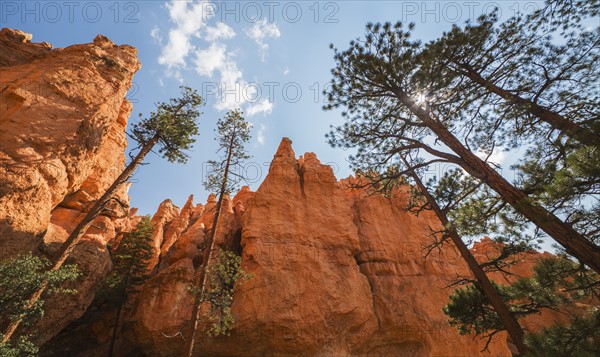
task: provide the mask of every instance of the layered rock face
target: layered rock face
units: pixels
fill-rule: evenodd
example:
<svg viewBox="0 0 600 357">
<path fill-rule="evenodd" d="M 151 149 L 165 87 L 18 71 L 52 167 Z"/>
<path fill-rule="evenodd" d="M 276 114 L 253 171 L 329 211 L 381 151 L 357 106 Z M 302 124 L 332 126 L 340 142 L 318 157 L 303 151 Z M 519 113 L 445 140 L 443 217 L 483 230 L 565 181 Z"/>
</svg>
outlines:
<svg viewBox="0 0 600 357">
<path fill-rule="evenodd" d="M 481 353 L 485 342 L 470 336 L 460 336 L 447 322 L 442 310 L 452 289 L 446 287 L 460 276 L 468 276 L 469 272 L 459 256 L 448 246 L 425 257 L 423 249 L 430 241 L 430 227 L 439 229 L 439 222 L 426 212 L 418 217 L 406 211 L 407 193 L 401 190 L 391 197 L 368 195 L 362 190 L 349 188 L 356 179 L 352 178 L 338 182 L 329 166 L 322 165 L 313 152 L 296 159 L 290 140 L 284 139 L 275 155 L 268 174 L 255 194 L 245 187 L 232 200 L 226 199 L 216 241 L 217 247 L 236 251 L 241 254 L 243 269 L 254 276 L 235 292 L 233 307 L 236 324 L 231 336 L 213 338 L 206 335 L 209 325 L 206 317 L 201 321 L 197 347 L 198 355 L 230 356 L 279 355 L 316 355 L 320 356 L 379 355 L 510 355 L 502 333 L 490 346 L 490 352 Z M 122 333 L 117 345 L 123 355 L 175 356 L 184 354 L 189 330 L 193 299 L 189 290 L 196 270 L 200 264 L 205 236 L 214 215 L 215 197 L 211 196 L 205 205 L 194 205 L 192 196 L 180 211 L 170 200 L 163 202 L 153 218 L 155 255 L 150 264 L 156 273 L 127 304 Z M 49 345 L 49 355 L 58 355 L 59 347 L 69 344 L 69 336 L 88 336 L 94 343 L 70 353 L 83 356 L 105 354 L 114 312 L 106 312 L 99 321 L 91 316 L 74 324 Z"/>
<path fill-rule="evenodd" d="M 0 257 L 12 256 L 21 252 L 36 250 L 52 221 L 66 223 L 72 221 L 117 177 L 125 162 L 124 151 L 126 145 L 125 128 L 132 105 L 125 99 L 135 72 L 140 68 L 135 49 L 129 46 L 117 46 L 102 36 L 98 36 L 93 43 L 52 50 L 49 44 L 31 44 L 31 35 L 4 28 L 0 33 L 1 122 L 0 133 L 0 181 Z M 113 229 L 104 222 L 98 225 L 108 230 Z M 123 200 L 127 203 L 127 195 L 122 195 Z"/>
<path fill-rule="evenodd" d="M 132 106 L 125 98 L 135 72 L 141 67 L 135 49 L 130 46 L 118 46 L 102 36 L 97 36 L 92 43 L 72 46 L 62 49 L 53 49 L 48 43 L 31 43 L 31 35 L 16 30 L 2 29 L 0 35 L 0 259 L 31 253 L 52 255 L 83 216 L 90 205 L 97 199 L 119 174 L 124 167 L 126 142 L 125 129 Z M 78 264 L 84 276 L 74 285 L 80 293 L 47 301 L 46 316 L 37 327 L 39 341 L 47 340 L 84 312 L 112 265 L 105 245 L 123 230 L 129 230 L 127 187 L 123 187 L 118 196 L 122 204 L 109 207 L 95 222 L 73 254 L 71 261 Z"/>
</svg>

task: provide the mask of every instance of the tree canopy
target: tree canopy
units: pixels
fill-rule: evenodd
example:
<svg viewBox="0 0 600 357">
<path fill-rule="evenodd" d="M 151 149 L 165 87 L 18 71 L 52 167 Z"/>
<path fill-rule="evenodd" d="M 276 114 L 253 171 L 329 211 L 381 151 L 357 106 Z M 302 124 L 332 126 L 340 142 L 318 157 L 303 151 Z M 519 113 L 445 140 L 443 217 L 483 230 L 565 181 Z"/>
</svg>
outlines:
<svg viewBox="0 0 600 357">
<path fill-rule="evenodd" d="M 598 120 L 599 95 L 593 83 L 598 71 L 598 28 L 590 30 L 583 28 L 568 34 L 563 44 L 556 44 L 545 28 L 533 24 L 534 16 L 518 16 L 500 24 L 495 14 L 489 14 L 462 28 L 456 26 L 438 39 L 425 44 L 412 39 L 413 25 L 406 27 L 401 23 L 367 24 L 365 36 L 352 41 L 348 50 L 341 51 L 332 46 L 336 63 L 330 88 L 326 93 L 329 103 L 324 108 L 329 111 L 340 107 L 346 124 L 332 129 L 328 136 L 331 146 L 357 149 L 349 159 L 352 167 L 378 181 L 397 179 L 408 173 L 407 168 L 433 171 L 442 165 L 446 172 L 429 183 L 433 186 L 442 185 L 436 192 L 446 192 L 447 188 L 464 186 L 465 180 L 447 170 L 453 167 L 461 167 L 459 173 L 467 174 L 471 183 L 454 193 L 449 216 L 468 218 L 479 211 L 487 216 L 470 222 L 470 233 L 483 233 L 492 221 L 502 223 L 503 234 L 517 235 L 533 223 L 535 237 L 546 235 L 556 240 L 566 251 L 594 269 L 600 272 L 600 248 L 596 242 L 598 234 L 596 217 L 600 210 L 596 194 L 600 184 L 597 139 L 600 135 Z M 509 150 L 522 158 L 515 166 L 520 169 L 518 179 L 511 183 L 497 171 L 491 155 L 499 150 Z"/>
<path fill-rule="evenodd" d="M 171 162 L 177 162 L 184 163 L 188 160 L 185 151 L 190 149 L 192 145 L 195 141 L 195 137 L 199 132 L 198 126 L 196 122 L 197 117 L 201 114 L 199 107 L 203 105 L 204 101 L 196 91 L 188 87 L 180 86 L 181 92 L 180 97 L 173 98 L 166 102 L 161 102 L 156 105 L 156 111 L 150 113 L 149 117 L 144 119 L 140 113 L 141 120 L 134 125 L 132 130 L 129 136 L 143 146 L 156 139 L 159 147 L 158 153 Z"/>
<path fill-rule="evenodd" d="M 236 172 L 235 167 L 239 168 L 242 163 L 250 157 L 247 153 L 245 146 L 250 138 L 250 132 L 251 126 L 245 119 L 241 110 L 233 110 L 226 113 L 225 117 L 218 120 L 215 139 L 218 143 L 218 147 L 217 154 L 220 154 L 220 161 L 212 160 L 209 163 L 211 170 L 208 174 L 204 183 L 205 188 L 209 191 L 221 194 L 229 194 L 234 190 L 243 178 L 240 172 Z"/>
<path fill-rule="evenodd" d="M 345 51 L 332 46 L 335 63 L 330 87 L 324 92 L 328 100 L 324 110 L 340 110 L 345 124 L 333 128 L 327 137 L 331 146 L 354 150 L 349 159 L 351 167 L 366 177 L 370 186 L 387 192 L 400 182 L 425 183 L 420 190 L 412 189 L 411 209 L 416 212 L 438 205 L 442 217 L 448 218 L 444 228 L 431 233 L 435 240 L 429 248 L 445 244 L 453 233 L 470 240 L 490 235 L 502 248 L 497 257 L 479 264 L 485 272 L 507 272 L 515 256 L 536 249 L 541 238 L 551 237 L 575 269 L 588 277 L 587 283 L 568 288 L 580 292 L 598 284 L 598 276 L 587 269 L 600 273 L 600 196 L 600 94 L 597 80 L 600 69 L 600 26 L 586 22 L 598 14 L 598 2 L 547 1 L 544 8 L 529 14 L 520 14 L 501 22 L 496 11 L 461 26 L 454 26 L 437 39 L 426 43 L 413 39 L 414 24 L 392 23 L 368 23 L 364 35 L 351 41 Z M 475 279 L 466 278 L 456 284 L 467 286 L 454 295 L 447 311 L 452 316 L 480 316 L 467 322 L 453 322 L 465 332 L 494 334 L 505 327 Z M 515 177 L 502 173 L 494 154 L 507 151 L 514 163 Z M 517 292 L 526 290 L 526 280 L 514 286 L 495 288 L 510 302 Z M 526 313 L 510 305 L 512 314 L 519 317 Z M 421 197 L 429 191 L 436 205 Z"/>
</svg>

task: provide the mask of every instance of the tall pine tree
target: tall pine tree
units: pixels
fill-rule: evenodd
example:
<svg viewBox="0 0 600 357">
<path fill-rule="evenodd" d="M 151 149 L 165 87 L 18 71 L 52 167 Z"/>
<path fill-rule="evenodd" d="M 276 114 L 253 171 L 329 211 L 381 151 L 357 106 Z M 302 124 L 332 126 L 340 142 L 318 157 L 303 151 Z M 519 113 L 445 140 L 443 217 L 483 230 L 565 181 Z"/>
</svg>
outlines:
<svg viewBox="0 0 600 357">
<path fill-rule="evenodd" d="M 207 249 L 201 266 L 196 274 L 195 285 L 196 293 L 192 315 L 192 323 L 188 346 L 187 355 L 191 357 L 194 351 L 196 334 L 200 317 L 200 306 L 206 294 L 210 266 L 215 256 L 215 236 L 219 227 L 219 221 L 221 214 L 223 200 L 226 195 L 230 194 L 243 177 L 233 171 L 235 167 L 243 163 L 250 156 L 246 153 L 245 144 L 250 140 L 250 124 L 244 119 L 243 114 L 240 110 L 228 111 L 225 117 L 217 121 L 217 134 L 218 148 L 217 153 L 221 152 L 221 159 L 217 161 L 210 161 L 213 170 L 208 176 L 205 184 L 206 190 L 219 192 L 212 226 L 209 231 L 206 242 Z"/>
<path fill-rule="evenodd" d="M 341 51 L 333 47 L 336 64 L 330 89 L 325 92 L 329 101 L 326 110 L 341 109 L 346 124 L 332 129 L 328 137 L 331 145 L 356 150 L 350 158 L 351 166 L 379 184 L 389 185 L 404 176 L 413 176 L 423 170 L 434 171 L 436 166 L 450 170 L 420 186 L 425 187 L 448 219 L 441 236 L 446 240 L 452 231 L 463 237 L 473 237 L 496 232 L 500 241 L 507 242 L 498 257 L 479 265 L 485 271 L 505 271 L 513 254 L 531 249 L 533 240 L 547 235 L 555 240 L 569 254 L 596 271 L 600 272 L 600 231 L 597 218 L 600 210 L 597 194 L 600 183 L 600 153 L 597 139 L 600 135 L 599 104 L 595 79 L 599 71 L 598 28 L 582 26 L 583 20 L 598 13 L 598 5 L 573 6 L 573 2 L 548 1 L 546 7 L 529 15 L 519 15 L 503 23 L 492 13 L 462 27 L 455 26 L 438 39 L 426 44 L 411 39 L 413 24 L 405 31 L 402 23 L 368 24 L 364 38 L 351 41 L 349 49 Z M 511 150 L 522 157 L 519 163 L 520 175 L 511 183 L 498 172 L 491 156 L 498 150 Z M 463 283 L 476 283 L 472 291 L 489 300 L 476 281 L 465 279 Z M 507 328 L 494 309 L 489 308 L 495 315 L 496 327 Z"/>
<path fill-rule="evenodd" d="M 541 142 L 545 136 L 539 134 L 545 126 L 536 124 L 538 118 L 529 105 L 517 104 L 500 97 L 487 86 L 476 85 L 469 77 L 461 75 L 442 75 L 441 65 L 449 61 L 434 43 L 424 46 L 419 42 L 411 40 L 412 25 L 404 32 L 402 23 L 368 24 L 365 38 L 352 41 L 348 50 L 342 52 L 335 49 L 332 85 L 327 93 L 329 102 L 325 109 L 345 108 L 342 114 L 347 120 L 346 124 L 333 130 L 329 136 L 331 145 L 358 149 L 356 155 L 349 159 L 356 170 L 385 172 L 385 167 L 398 164 L 397 155 L 409 153 L 418 160 L 414 167 L 425 167 L 441 163 L 457 166 L 492 190 L 519 215 L 539 228 L 573 255 L 596 271 L 600 271 L 600 249 L 588 235 L 575 229 L 564 213 L 534 197 L 518 183 L 511 183 L 498 172 L 488 159 L 496 147 L 503 144 L 503 135 L 509 132 L 517 139 L 522 138 L 520 127 L 526 127 L 532 134 L 526 139 Z M 484 61 L 488 52 L 485 47 L 478 48 L 469 45 L 473 39 L 463 35 L 463 43 L 453 43 L 454 48 L 482 55 L 476 59 Z M 516 66 L 501 66 L 497 71 L 520 83 L 527 73 L 514 70 Z M 580 108 L 595 108 L 586 102 L 596 100 L 594 96 L 585 96 L 585 89 L 576 93 L 582 96 Z M 573 135 L 549 124 L 544 134 Z M 510 63 L 510 58 L 489 58 L 490 63 Z M 555 51 L 548 50 L 540 55 L 544 58 L 557 58 Z M 495 22 L 486 16 L 479 21 L 484 28 Z M 572 93 L 576 88 L 567 85 L 554 91 Z M 578 61 L 590 57 L 577 51 L 574 55 Z M 579 141 L 582 150 L 596 150 Z M 508 56 L 511 52 L 507 50 L 497 55 Z M 590 71 L 585 65 L 581 70 L 585 74 Z M 530 44 L 536 54 L 538 44 Z M 489 157 L 481 159 L 479 153 L 486 153 Z M 548 94 L 550 98 L 560 103 L 560 99 Z M 537 78 L 530 73 L 530 84 Z M 537 92 L 546 87 L 540 82 Z M 485 44 L 489 37 L 481 35 Z M 583 34 L 583 43 L 590 36 Z M 518 140 L 513 140 L 510 145 L 517 145 Z M 577 95 L 567 97 L 575 101 Z M 500 42 L 506 47 L 512 43 Z M 514 41 L 518 46 L 524 41 Z"/>
</svg>

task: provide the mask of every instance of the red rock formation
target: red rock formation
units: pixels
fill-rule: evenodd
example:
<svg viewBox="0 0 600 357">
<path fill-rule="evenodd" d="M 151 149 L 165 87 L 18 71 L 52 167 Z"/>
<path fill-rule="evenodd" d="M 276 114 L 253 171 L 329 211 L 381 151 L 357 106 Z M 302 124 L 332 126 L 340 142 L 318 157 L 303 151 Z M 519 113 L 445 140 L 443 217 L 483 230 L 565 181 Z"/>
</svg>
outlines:
<svg viewBox="0 0 600 357">
<path fill-rule="evenodd" d="M 36 249 L 47 230 L 60 230 L 61 219 L 76 217 L 78 212 L 60 212 L 64 209 L 80 212 L 106 188 L 122 170 L 126 143 L 124 130 L 132 105 L 124 98 L 131 85 L 133 75 L 140 67 L 135 48 L 128 46 L 117 46 L 101 35 L 92 43 L 51 50 L 51 45 L 30 43 L 31 35 L 4 28 L 0 33 L 1 123 L 0 132 L 0 257 L 11 256 Z M 124 189 L 120 198 L 127 204 L 127 197 Z M 56 227 L 49 228 L 55 208 L 54 221 Z M 61 238 L 48 237 L 50 242 Z"/>
<path fill-rule="evenodd" d="M 117 46 L 101 35 L 97 36 L 92 43 L 72 46 L 62 49 L 52 49 L 48 43 L 31 43 L 32 36 L 19 31 L 4 29 L 0 33 L 0 79 L 0 258 L 38 251 L 41 245 L 42 251 L 52 255 L 65 239 L 89 206 L 99 197 L 118 175 L 124 166 L 126 142 L 125 129 L 132 106 L 125 98 L 135 72 L 140 68 L 135 49 L 130 46 Z M 106 247 L 107 242 L 115 238 L 121 230 L 129 230 L 127 187 L 123 187 L 117 197 L 121 204 L 114 204 L 95 220 L 94 224 L 72 255 L 71 260 L 78 264 L 83 275 L 73 286 L 79 294 L 47 299 L 46 315 L 33 329 L 38 332 L 37 340 L 43 342 L 55 335 L 69 323 L 81 316 L 94 297 L 96 291 L 110 269 L 111 263 Z"/>
<path fill-rule="evenodd" d="M 179 237 L 184 230 L 188 227 L 190 218 L 193 213 L 194 209 L 193 202 L 193 195 L 191 195 L 182 209 L 178 217 L 174 220 L 173 220 L 164 234 L 163 242 L 160 248 L 161 254 L 165 254 L 171 247 Z"/>
<path fill-rule="evenodd" d="M 423 248 L 430 242 L 429 227 L 435 228 L 440 224 L 430 213 L 423 213 L 418 217 L 406 211 L 406 193 L 401 188 L 392 198 L 367 194 L 359 189 L 348 189 L 354 178 L 337 182 L 330 167 L 321 164 L 313 153 L 308 153 L 297 160 L 288 139 L 284 139 L 275 155 L 269 173 L 255 194 L 245 187 L 227 204 L 216 240 L 218 247 L 241 248 L 243 268 L 255 276 L 236 292 L 233 308 L 236 324 L 231 337 L 210 338 L 203 332 L 199 334 L 198 353 L 210 355 L 479 355 L 509 355 L 504 334 L 499 334 L 490 346 L 490 352 L 481 353 L 485 341 L 468 336 L 460 336 L 447 322 L 442 310 L 451 292 L 446 286 L 458 277 L 470 274 L 460 258 L 449 245 L 425 258 Z M 161 204 L 155 216 L 155 246 L 162 246 L 159 270 L 128 303 L 131 308 L 124 318 L 123 333 L 117 345 L 120 351 L 142 351 L 150 355 L 179 356 L 185 348 L 193 299 L 189 289 L 195 270 L 200 264 L 203 241 L 214 214 L 215 198 L 212 194 L 205 206 L 195 206 L 191 197 L 180 212 L 168 199 Z M 97 326 L 110 326 L 112 320 L 104 318 L 87 330 L 95 336 L 98 345 L 82 349 L 81 355 L 103 355 L 110 329 Z M 476 247 L 476 254 L 492 254 L 479 248 L 488 245 L 485 241 Z M 204 319 L 200 327 L 204 329 L 209 325 Z"/>
<path fill-rule="evenodd" d="M 21 31 L 7 28 L 3 28 L 0 32 L 0 46 L 3 50 L 0 54 L 0 67 L 4 67 L 28 63 L 38 58 L 43 57 L 51 51 L 52 45 L 48 43 L 31 43 L 32 35 Z"/>
<path fill-rule="evenodd" d="M 321 164 L 312 152 L 296 159 L 289 139 L 284 139 L 276 153 L 267 176 L 255 194 L 244 188 L 232 200 L 233 211 L 226 210 L 216 244 L 230 248 L 235 241 L 239 241 L 244 269 L 255 276 L 236 292 L 233 308 L 236 324 L 232 337 L 212 338 L 200 333 L 197 352 L 209 355 L 434 355 L 510 355 L 504 334 L 498 334 L 489 347 L 489 352 L 481 352 L 486 341 L 472 336 L 461 336 L 449 325 L 442 309 L 453 289 L 446 287 L 457 278 L 470 275 L 468 269 L 450 244 L 426 256 L 424 249 L 430 242 L 430 228 L 440 229 L 438 220 L 428 211 L 417 216 L 406 211 L 407 199 L 406 188 L 401 188 L 391 197 L 368 195 L 362 190 L 348 188 L 358 181 L 353 178 L 337 182 L 330 167 Z M 134 304 L 137 311 L 128 317 L 129 333 L 121 342 L 123 347 L 138 348 L 157 355 L 171 356 L 181 354 L 185 346 L 183 339 L 188 334 L 192 297 L 181 283 L 192 281 L 206 229 L 212 221 L 215 197 L 211 196 L 201 214 L 189 220 L 189 225 L 175 241 L 159 273 L 146 285 Z M 529 275 L 534 264 L 543 254 L 521 254 L 512 270 L 518 274 Z M 525 327 L 534 330 L 560 318 L 559 314 L 549 312 L 527 318 Z M 481 260 L 495 256 L 499 247 L 488 239 L 474 245 L 474 254 Z M 164 319 L 159 319 L 157 311 L 164 310 Z M 205 320 L 201 322 L 202 329 L 209 325 Z M 498 282 L 505 277 L 493 276 Z"/>
<path fill-rule="evenodd" d="M 329 166 L 322 165 L 312 152 L 296 159 L 290 140 L 284 139 L 276 153 L 267 176 L 255 194 L 245 187 L 234 198 L 224 214 L 217 240 L 219 246 L 235 247 L 237 241 L 242 251 L 242 266 L 254 277 L 236 292 L 233 308 L 236 324 L 232 337 L 211 338 L 201 333 L 198 350 L 209 355 L 437 355 L 479 355 L 484 343 L 469 336 L 461 336 L 448 324 L 442 310 L 451 291 L 447 286 L 456 276 L 468 274 L 467 268 L 450 247 L 424 258 L 423 249 L 429 242 L 429 225 L 435 227 L 439 224 L 434 217 L 426 213 L 418 217 L 405 211 L 406 195 L 402 192 L 389 199 L 382 196 L 368 196 L 360 190 L 347 190 L 348 181 L 338 182 Z M 185 285 L 193 280 L 194 267 L 199 266 L 199 253 L 206 230 L 212 223 L 215 197 L 211 196 L 199 215 L 186 213 L 170 223 L 178 229 L 168 229 L 169 240 L 175 240 L 162 259 L 161 270 L 145 286 L 134 303 L 136 309 L 127 319 L 128 331 L 121 343 L 122 348 L 134 346 L 152 354 L 168 356 L 181 354 L 185 346 L 182 336 L 188 336 L 192 297 Z M 501 335 L 491 346 L 492 355 L 509 355 Z M 181 225 L 187 218 L 189 226 L 182 230 Z M 189 199 L 186 205 L 188 213 L 193 204 Z"/>
</svg>

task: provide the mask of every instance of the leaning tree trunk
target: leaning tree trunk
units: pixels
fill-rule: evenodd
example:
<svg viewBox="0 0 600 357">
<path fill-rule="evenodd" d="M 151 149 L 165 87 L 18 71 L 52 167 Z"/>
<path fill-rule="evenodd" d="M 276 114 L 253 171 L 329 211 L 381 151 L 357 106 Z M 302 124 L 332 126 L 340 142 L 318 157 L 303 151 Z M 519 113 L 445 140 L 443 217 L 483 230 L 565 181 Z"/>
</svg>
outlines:
<svg viewBox="0 0 600 357">
<path fill-rule="evenodd" d="M 406 93 L 397 89 L 395 93 L 400 101 L 405 105 L 431 130 L 436 134 L 437 138 L 452 150 L 461 159 L 460 166 L 474 177 L 482 181 L 500 195 L 503 200 L 509 204 L 519 213 L 525 217 L 564 247 L 569 254 L 573 255 L 596 272 L 600 274 L 600 248 L 588 240 L 571 226 L 561 220 L 543 207 L 529 200 L 528 196 L 522 191 L 513 186 L 489 165 L 464 146 L 445 126 L 430 116 L 429 111 L 418 106 Z"/>
<path fill-rule="evenodd" d="M 117 309 L 116 317 L 115 320 L 115 324 L 113 328 L 109 350 L 108 356 L 111 357 L 114 355 L 114 350 L 118 333 L 120 322 L 122 312 L 123 304 L 125 303 L 120 303 Z"/>
<path fill-rule="evenodd" d="M 479 73 L 469 66 L 457 64 L 460 67 L 464 68 L 465 72 L 459 72 L 489 91 L 508 101 L 524 108 L 530 113 L 547 123 L 553 128 L 561 131 L 585 145 L 592 146 L 599 146 L 600 142 L 591 130 L 576 123 L 553 111 L 549 110 L 530 100 L 521 97 L 496 85 L 483 77 Z"/>
<path fill-rule="evenodd" d="M 214 244 L 223 201 L 227 185 L 230 165 L 232 156 L 233 146 L 235 138 L 235 134 L 232 135 L 228 151 L 228 155 L 218 200 L 215 209 L 215 215 L 208 241 L 208 245 L 209 249 L 206 258 L 199 269 L 199 271 L 196 275 L 195 286 L 198 286 L 198 293 L 195 298 L 192 314 L 192 330 L 191 330 L 187 356 L 192 357 L 195 344 L 195 339 L 198 327 L 198 323 L 200 319 L 200 308 L 203 298 L 208 274 L 207 273 L 208 266 L 213 257 L 214 249 Z"/>
<path fill-rule="evenodd" d="M 489 279 L 486 274 L 454 228 L 449 227 L 449 220 L 413 169 L 409 168 L 411 175 L 415 181 L 418 188 L 425 197 L 429 205 L 445 228 L 447 233 L 471 271 L 496 312 L 500 318 L 518 351 L 517 355 L 522 355 L 526 353 L 527 348 L 524 342 L 524 332 L 514 315 L 510 312 L 502 297 Z M 402 158 L 407 167 L 409 166 L 406 160 Z"/>
<path fill-rule="evenodd" d="M 120 302 L 117 309 L 115 320 L 115 324 L 114 324 L 111 338 L 108 356 L 111 357 L 114 355 L 114 351 L 120 323 L 122 311 L 123 306 L 127 299 L 127 289 L 131 275 L 131 271 L 133 263 L 131 263 L 125 277 L 124 283 L 125 301 Z"/>
<path fill-rule="evenodd" d="M 86 215 L 75 228 L 66 241 L 62 244 L 58 260 L 57 260 L 49 271 L 55 271 L 60 269 L 63 265 L 94 220 L 102 211 L 107 203 L 113 196 L 121 184 L 125 183 L 133 173 L 136 168 L 159 140 L 159 136 L 155 135 L 142 147 L 140 151 L 133 160 L 118 177 L 102 196 L 94 204 Z M 48 282 L 46 279 L 28 300 L 26 309 L 31 308 L 40 298 L 48 286 Z M 2 341 L 4 343 L 10 340 L 22 321 L 21 319 L 17 319 L 8 326 L 4 334 Z"/>
</svg>

